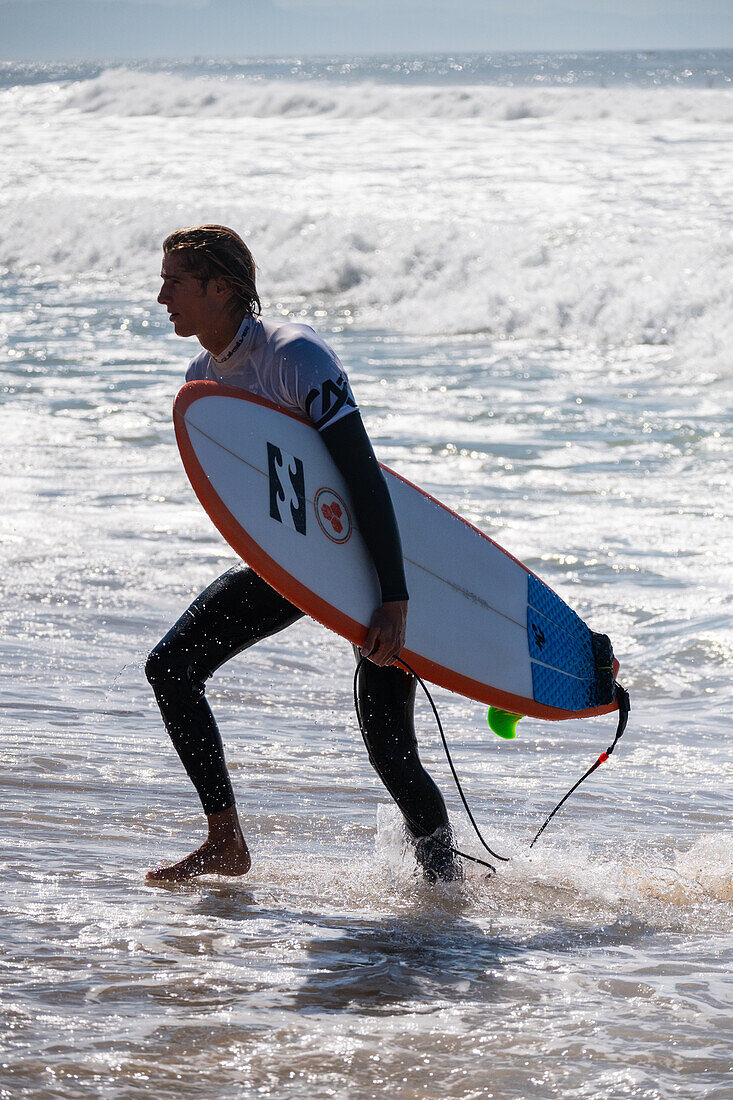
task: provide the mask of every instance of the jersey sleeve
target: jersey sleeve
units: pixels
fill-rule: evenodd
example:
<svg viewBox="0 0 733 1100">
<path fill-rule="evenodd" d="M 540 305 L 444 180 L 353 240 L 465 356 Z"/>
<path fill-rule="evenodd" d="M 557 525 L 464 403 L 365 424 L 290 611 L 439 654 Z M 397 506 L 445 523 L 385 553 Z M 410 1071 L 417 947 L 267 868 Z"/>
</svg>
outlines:
<svg viewBox="0 0 733 1100">
<path fill-rule="evenodd" d="M 279 380 L 285 396 L 294 405 L 321 431 L 326 427 L 336 423 L 358 408 L 346 374 L 336 354 L 307 326 L 292 326 L 293 331 L 279 350 L 280 371 Z"/>
</svg>

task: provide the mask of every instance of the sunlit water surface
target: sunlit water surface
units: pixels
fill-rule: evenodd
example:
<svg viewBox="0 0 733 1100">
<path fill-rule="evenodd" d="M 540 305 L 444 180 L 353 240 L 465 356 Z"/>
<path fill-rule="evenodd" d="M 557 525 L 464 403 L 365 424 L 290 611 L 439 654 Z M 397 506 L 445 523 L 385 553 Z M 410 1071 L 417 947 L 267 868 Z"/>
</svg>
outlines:
<svg viewBox="0 0 733 1100">
<path fill-rule="evenodd" d="M 729 1097 L 730 1091 L 733 842 L 730 835 L 733 528 L 730 518 L 733 436 L 730 362 L 723 337 L 732 302 L 722 226 L 731 200 L 728 99 L 680 123 L 659 107 L 653 121 L 629 117 L 630 98 L 607 120 L 568 121 L 571 98 L 551 118 L 425 116 L 422 123 L 310 113 L 249 121 L 246 149 L 229 146 L 245 187 L 235 192 L 217 160 L 230 119 L 150 111 L 145 74 L 101 73 L 67 84 L 18 85 L 3 142 L 11 186 L 4 232 L 2 431 L 5 457 L 0 661 L 5 716 L 1 770 L 3 795 L 0 1096 L 5 1100 L 292 1097 L 308 1098 Z M 208 691 L 222 727 L 254 868 L 244 881 L 204 880 L 175 889 L 144 886 L 145 869 L 186 853 L 201 837 L 200 809 L 167 739 L 142 671 L 146 653 L 193 596 L 234 559 L 195 501 L 177 457 L 169 410 L 191 348 L 174 338 L 154 301 L 160 236 L 203 215 L 253 230 L 267 313 L 306 317 L 342 354 L 380 458 L 488 531 L 613 639 L 634 712 L 616 755 L 567 805 L 530 854 L 528 843 L 544 815 L 608 742 L 614 722 L 521 723 L 516 743 L 493 738 L 481 706 L 437 689 L 435 695 L 471 805 L 493 846 L 513 858 L 490 880 L 469 866 L 465 884 L 431 888 L 419 880 L 394 811 L 369 766 L 352 712 L 349 645 L 304 621 L 222 669 Z M 447 796 L 462 845 L 480 854 L 458 804 L 425 700 L 418 703 L 422 755 Z M 347 190 L 329 172 L 340 146 L 350 167 Z M 493 185 L 493 202 L 472 210 L 469 193 Z M 117 115 L 104 96 L 128 82 Z M 158 73 L 157 97 L 180 93 Z M 409 88 L 386 89 L 402 111 Z M 31 172 L 43 144 L 46 176 Z M 394 176 L 372 168 L 390 155 Z"/>
</svg>

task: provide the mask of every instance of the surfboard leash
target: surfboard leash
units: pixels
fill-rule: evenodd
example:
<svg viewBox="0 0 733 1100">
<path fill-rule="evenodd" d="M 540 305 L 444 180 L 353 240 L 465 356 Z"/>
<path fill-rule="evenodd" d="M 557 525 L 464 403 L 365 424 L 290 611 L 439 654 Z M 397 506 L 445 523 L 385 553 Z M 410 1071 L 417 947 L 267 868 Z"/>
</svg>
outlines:
<svg viewBox="0 0 733 1100">
<path fill-rule="evenodd" d="M 529 845 L 530 850 L 559 810 L 584 781 L 609 759 L 626 728 L 631 707 L 629 694 L 618 682 L 614 681 L 614 691 L 618 704 L 619 717 L 616 731 L 613 741 L 556 805 L 547 817 Z M 430 692 L 423 680 L 402 657 L 395 661 L 414 677 L 423 689 L 435 717 L 446 757 L 462 802 L 474 830 L 483 847 L 493 858 L 507 863 L 512 858 L 499 855 L 485 841 L 470 809 L 452 759 L 438 711 Z M 362 655 L 357 663 L 353 682 L 354 704 L 360 730 L 368 751 L 368 744 L 358 701 L 358 677 L 361 666 L 365 659 Z M 460 857 L 487 867 L 493 874 L 497 869 L 486 861 L 463 852 L 437 838 L 433 838 L 435 843 Z M 421 830 L 412 819 L 402 811 L 410 827 L 417 833 Z"/>
<path fill-rule="evenodd" d="M 610 757 L 626 728 L 629 714 L 631 708 L 629 694 L 621 685 L 614 681 L 615 696 L 618 702 L 619 717 L 617 728 L 613 742 L 602 752 L 594 763 L 568 791 L 549 814 L 529 845 L 531 849 L 554 816 L 580 785 Z"/>
<path fill-rule="evenodd" d="M 421 686 L 430 704 L 438 726 L 446 755 L 463 804 L 480 841 L 489 854 L 500 861 L 508 861 L 510 857 L 505 857 L 497 854 L 491 849 L 482 836 L 469 807 L 453 764 L 437 708 L 427 687 L 421 678 L 401 657 L 397 661 L 413 676 Z M 358 678 L 361 667 L 366 658 L 360 656 L 354 673 L 353 686 L 354 704 L 359 728 L 366 747 L 369 748 L 358 699 Z M 461 851 L 436 837 L 432 837 L 433 842 L 460 857 L 485 867 L 495 874 L 497 868 L 487 861 Z M 409 826 L 419 836 L 422 827 L 407 814 L 401 810 Z"/>
</svg>

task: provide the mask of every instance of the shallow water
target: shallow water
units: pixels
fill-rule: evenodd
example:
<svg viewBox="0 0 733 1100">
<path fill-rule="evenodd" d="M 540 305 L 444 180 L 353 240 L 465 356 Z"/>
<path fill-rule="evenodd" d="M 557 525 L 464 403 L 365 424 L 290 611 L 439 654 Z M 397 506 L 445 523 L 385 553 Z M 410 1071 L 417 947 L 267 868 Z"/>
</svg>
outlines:
<svg viewBox="0 0 733 1100">
<path fill-rule="evenodd" d="M 504 114 L 490 123 L 456 117 L 452 90 L 417 127 L 414 149 L 402 145 L 407 124 L 374 114 L 329 117 L 317 95 L 312 113 L 248 121 L 249 148 L 234 151 L 250 190 L 229 194 L 212 156 L 232 120 L 125 113 L 124 104 L 150 94 L 149 73 L 101 74 L 66 84 L 15 85 L 3 156 L 16 174 L 15 206 L 4 224 L 2 434 L 6 450 L 0 660 L 5 716 L 0 772 L 4 796 L 0 976 L 6 1026 L 0 1039 L 0 1098 L 281 1097 L 724 1097 L 730 1094 L 733 843 L 730 832 L 731 480 L 730 282 L 724 225 L 730 199 L 730 98 L 698 99 L 684 123 L 658 98 L 655 121 L 637 121 L 648 91 L 605 92 L 606 122 L 576 88 L 539 122 Z M 146 652 L 200 588 L 233 560 L 196 503 L 176 455 L 169 409 L 191 350 L 168 333 L 154 299 L 159 236 L 206 210 L 259 232 L 267 312 L 308 317 L 342 354 L 380 458 L 463 513 L 538 572 L 595 627 L 611 634 L 633 704 L 630 726 L 613 759 L 572 798 L 530 854 L 527 845 L 547 811 L 610 740 L 611 719 L 546 724 L 524 720 L 513 744 L 490 735 L 482 707 L 439 690 L 435 695 L 469 800 L 492 846 L 513 858 L 490 881 L 472 867 L 463 886 L 428 887 L 418 880 L 394 811 L 366 761 L 350 703 L 352 660 L 347 643 L 304 621 L 217 673 L 208 693 L 221 723 L 254 866 L 245 880 L 145 887 L 144 870 L 197 844 L 202 826 L 194 795 L 168 743 L 142 671 Z M 418 702 L 422 754 L 448 798 L 462 845 L 481 854 L 459 807 L 426 702 Z M 127 81 L 128 99 L 104 115 L 78 107 Z M 490 219 L 467 201 L 477 179 L 496 184 Z M 63 138 L 41 177 L 32 174 L 46 128 Z M 405 109 L 402 85 L 384 91 L 390 110 Z M 347 256 L 353 282 L 334 280 L 336 258 Z M 327 171 L 347 135 L 352 141 L 335 177 Z M 393 175 L 374 170 L 374 156 L 390 154 Z M 192 160 L 173 163 L 186 133 Z M 159 72 L 161 95 L 181 92 Z M 242 95 L 222 74 L 222 96 Z"/>
</svg>

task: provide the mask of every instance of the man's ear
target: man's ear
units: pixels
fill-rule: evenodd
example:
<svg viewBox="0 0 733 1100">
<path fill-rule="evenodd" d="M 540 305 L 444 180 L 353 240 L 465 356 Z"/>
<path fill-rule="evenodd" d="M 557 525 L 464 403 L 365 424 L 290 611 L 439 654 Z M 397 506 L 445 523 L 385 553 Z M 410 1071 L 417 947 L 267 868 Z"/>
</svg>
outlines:
<svg viewBox="0 0 733 1100">
<path fill-rule="evenodd" d="M 214 281 L 215 293 L 224 308 L 228 303 L 236 301 L 236 297 L 230 281 L 225 278 L 219 278 Z"/>
</svg>

